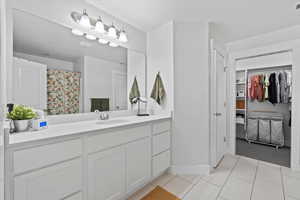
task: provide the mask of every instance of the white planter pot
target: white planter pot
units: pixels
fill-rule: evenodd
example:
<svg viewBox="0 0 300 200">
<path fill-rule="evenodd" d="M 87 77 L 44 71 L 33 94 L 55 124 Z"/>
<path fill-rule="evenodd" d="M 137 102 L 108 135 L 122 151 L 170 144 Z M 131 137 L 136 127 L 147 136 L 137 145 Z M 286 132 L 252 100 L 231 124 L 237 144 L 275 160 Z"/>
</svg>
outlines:
<svg viewBox="0 0 300 200">
<path fill-rule="evenodd" d="M 28 130 L 29 126 L 29 124 L 30 120 L 13 120 L 16 132 L 23 132 Z"/>
</svg>

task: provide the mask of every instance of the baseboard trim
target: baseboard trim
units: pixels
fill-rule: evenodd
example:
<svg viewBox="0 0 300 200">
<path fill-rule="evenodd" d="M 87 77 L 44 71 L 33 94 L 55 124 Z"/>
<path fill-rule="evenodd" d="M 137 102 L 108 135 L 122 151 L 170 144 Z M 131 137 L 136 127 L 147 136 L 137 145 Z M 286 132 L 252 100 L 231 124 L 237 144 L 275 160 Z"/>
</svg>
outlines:
<svg viewBox="0 0 300 200">
<path fill-rule="evenodd" d="M 209 175 L 210 171 L 210 166 L 208 165 L 184 165 L 186 166 L 180 165 L 173 165 L 172 167 L 171 165 L 170 171 L 172 174 L 176 174 L 195 175 Z"/>
</svg>

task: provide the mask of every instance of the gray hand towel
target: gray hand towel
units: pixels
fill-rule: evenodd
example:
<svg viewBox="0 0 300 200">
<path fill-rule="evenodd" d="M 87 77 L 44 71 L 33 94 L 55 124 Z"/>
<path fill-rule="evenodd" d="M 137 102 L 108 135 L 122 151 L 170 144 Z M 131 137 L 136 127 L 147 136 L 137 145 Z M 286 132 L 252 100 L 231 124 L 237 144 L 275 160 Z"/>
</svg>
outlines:
<svg viewBox="0 0 300 200">
<path fill-rule="evenodd" d="M 166 94 L 163 83 L 159 72 L 156 77 L 156 78 L 151 94 L 151 98 L 152 98 L 160 105 L 161 105 L 164 99 Z"/>
<path fill-rule="evenodd" d="M 140 93 L 136 77 L 135 76 L 134 80 L 129 96 L 129 100 L 131 104 L 133 104 L 136 102 L 133 102 L 133 99 L 139 97 L 140 97 Z"/>
</svg>

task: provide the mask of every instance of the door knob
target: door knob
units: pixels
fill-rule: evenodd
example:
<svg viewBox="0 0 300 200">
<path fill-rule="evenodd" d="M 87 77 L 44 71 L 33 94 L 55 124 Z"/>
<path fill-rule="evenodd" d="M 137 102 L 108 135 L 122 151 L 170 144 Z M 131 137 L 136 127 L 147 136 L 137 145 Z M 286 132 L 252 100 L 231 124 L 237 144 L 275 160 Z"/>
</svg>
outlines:
<svg viewBox="0 0 300 200">
<path fill-rule="evenodd" d="M 213 115 L 217 116 L 221 116 L 223 114 L 221 113 L 216 113 Z"/>
</svg>

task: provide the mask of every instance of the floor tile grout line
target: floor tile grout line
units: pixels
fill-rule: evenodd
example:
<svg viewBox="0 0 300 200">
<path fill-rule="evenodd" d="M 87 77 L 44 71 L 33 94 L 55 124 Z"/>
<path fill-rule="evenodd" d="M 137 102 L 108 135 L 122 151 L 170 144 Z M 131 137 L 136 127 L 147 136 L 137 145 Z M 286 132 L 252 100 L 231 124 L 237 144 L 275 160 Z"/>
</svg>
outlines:
<svg viewBox="0 0 300 200">
<path fill-rule="evenodd" d="M 200 181 L 199 180 L 197 184 L 196 184 L 192 184 L 191 188 L 183 194 L 182 198 L 180 199 L 184 199 L 186 196 L 188 194 L 194 189 L 196 185 L 199 184 Z"/>
<path fill-rule="evenodd" d="M 283 178 L 282 167 L 280 167 L 281 183 L 282 185 L 283 196 L 284 200 L 286 199 L 285 191 L 285 187 Z"/>
<path fill-rule="evenodd" d="M 221 187 L 219 192 L 218 193 L 217 197 L 215 198 L 218 199 L 219 198 L 225 186 L 232 174 L 234 169 L 235 169 L 237 165 L 240 160 L 240 157 L 238 157 L 236 162 L 232 169 L 231 169 L 229 174 L 224 183 Z"/>
<path fill-rule="evenodd" d="M 259 167 L 259 161 L 257 161 L 257 163 L 255 173 L 254 179 L 252 183 L 251 193 L 250 196 L 250 200 L 252 200 L 252 198 L 254 190 L 256 180 Z"/>
</svg>

